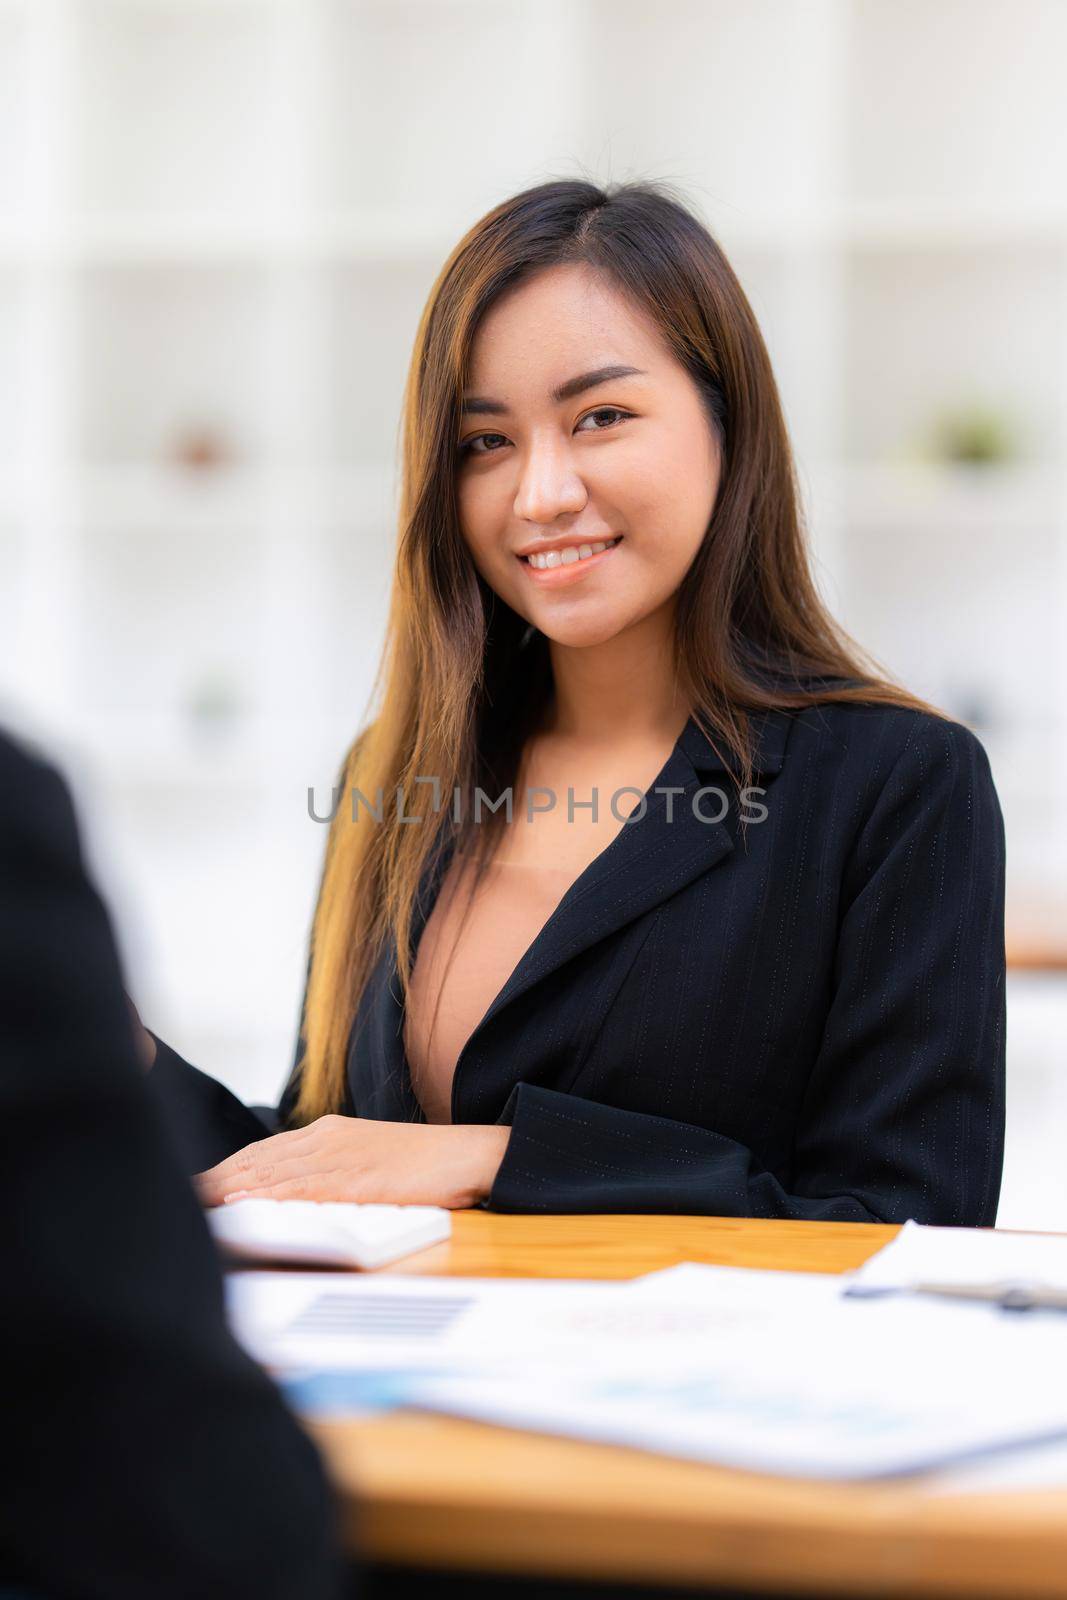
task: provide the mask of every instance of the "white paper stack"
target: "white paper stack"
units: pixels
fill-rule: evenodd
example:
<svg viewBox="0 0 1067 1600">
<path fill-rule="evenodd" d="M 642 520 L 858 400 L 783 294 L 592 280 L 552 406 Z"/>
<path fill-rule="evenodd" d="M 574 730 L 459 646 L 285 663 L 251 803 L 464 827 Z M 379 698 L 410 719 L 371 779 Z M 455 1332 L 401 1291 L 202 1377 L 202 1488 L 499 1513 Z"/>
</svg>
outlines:
<svg viewBox="0 0 1067 1600">
<path fill-rule="evenodd" d="M 1004 1301 L 1009 1306 L 1056 1304 L 1061 1298 L 1067 1307 L 1067 1235 L 928 1226 L 909 1220 L 892 1240 L 855 1271 L 842 1275 L 843 1292 L 851 1296 L 881 1294 L 893 1292 L 958 1293 Z"/>
<path fill-rule="evenodd" d="M 511 1426 L 592 1439 L 764 1472 L 818 1478 L 867 1478 L 921 1473 L 1026 1444 L 1067 1436 L 1067 1387 L 1062 1380 L 1067 1344 L 1067 1324 L 1050 1316 L 1014 1318 L 963 1302 L 914 1298 L 848 1299 L 835 1279 L 815 1280 L 798 1275 L 688 1265 L 629 1291 L 625 1308 L 602 1303 L 597 1316 L 579 1312 L 572 1351 L 563 1350 L 557 1326 L 540 1324 L 531 1305 L 526 1317 L 546 1334 L 553 1359 L 541 1370 L 443 1376 L 413 1382 L 408 1400 L 421 1406 Z M 576 1335 L 581 1325 L 590 1336 L 580 1349 Z"/>
<path fill-rule="evenodd" d="M 510 1426 L 591 1439 L 764 1472 L 819 1478 L 861 1478 L 922 1473 L 1067 1435 L 1067 1319 L 1056 1313 L 1009 1315 L 992 1306 L 924 1296 L 847 1297 L 838 1277 L 687 1265 L 626 1284 L 403 1278 L 282 1279 L 269 1274 L 246 1274 L 238 1318 L 254 1354 L 285 1370 L 388 1374 L 395 1402 Z"/>
</svg>

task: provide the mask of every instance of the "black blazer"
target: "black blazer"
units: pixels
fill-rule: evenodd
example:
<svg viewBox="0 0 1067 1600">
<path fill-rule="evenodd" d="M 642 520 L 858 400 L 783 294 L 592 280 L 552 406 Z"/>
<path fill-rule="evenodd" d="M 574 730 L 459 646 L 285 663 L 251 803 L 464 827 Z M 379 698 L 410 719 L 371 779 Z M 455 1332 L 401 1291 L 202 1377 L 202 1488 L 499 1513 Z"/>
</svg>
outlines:
<svg viewBox="0 0 1067 1600">
<path fill-rule="evenodd" d="M 826 705 L 757 717 L 757 778 L 767 817 L 743 830 L 727 766 L 690 720 L 647 796 L 645 815 L 627 824 L 572 885 L 466 1043 L 457 1064 L 451 1102 L 454 1122 L 511 1124 L 512 1134 L 487 1206 L 506 1212 L 650 1212 L 973 1225 L 994 1224 L 1002 1172 L 1005 1082 L 1004 832 L 985 749 L 965 726 L 918 710 L 870 705 Z M 421 1120 L 404 1053 L 395 946 L 380 958 L 349 1041 L 346 1112 L 372 1118 Z M 176 1106 L 207 1117 L 216 1158 L 265 1130 L 242 1106 L 163 1046 L 160 1064 Z M 706 785 L 733 797 L 723 821 L 701 821 L 691 800 Z M 422 931 L 448 859 L 425 882 L 415 937 Z M 282 1125 L 291 1111 L 299 1070 L 298 1062 L 280 1106 Z M 699 800 L 704 817 L 723 809 L 712 793 Z"/>
<path fill-rule="evenodd" d="M 135 1056 L 132 1027 L 107 914 L 85 873 L 69 793 L 54 769 L 0 735 L 0 1210 L 1 1364 L 5 1382 L 0 1490 L 0 1588 L 113 1600 L 174 1600 L 225 1595 L 231 1600 L 327 1600 L 339 1593 L 330 1499 L 316 1453 L 266 1377 L 235 1344 L 224 1322 L 221 1273 L 203 1216 L 175 1155 L 161 1111 Z"/>
</svg>

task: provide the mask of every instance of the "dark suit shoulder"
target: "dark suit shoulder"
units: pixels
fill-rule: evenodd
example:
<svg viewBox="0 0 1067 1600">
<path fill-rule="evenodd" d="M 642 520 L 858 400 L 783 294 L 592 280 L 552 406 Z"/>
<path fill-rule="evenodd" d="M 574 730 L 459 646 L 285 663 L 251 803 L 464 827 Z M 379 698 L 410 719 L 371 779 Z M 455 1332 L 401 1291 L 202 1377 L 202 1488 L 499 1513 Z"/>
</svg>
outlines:
<svg viewBox="0 0 1067 1600">
<path fill-rule="evenodd" d="M 882 704 L 874 701 L 848 702 L 827 701 L 784 713 L 791 722 L 790 755 L 837 753 L 842 762 L 880 768 L 891 767 L 914 750 L 937 757 L 939 751 L 944 756 L 989 762 L 981 739 L 970 727 L 950 717 L 918 707 Z"/>
<path fill-rule="evenodd" d="M 0 832 L 10 853 L 47 841 L 54 848 L 61 838 L 68 847 L 77 848 L 77 832 L 72 804 L 67 784 L 56 767 L 27 742 L 0 731 Z"/>
<path fill-rule="evenodd" d="M 110 919 L 79 858 L 75 811 L 62 773 L 17 740 L 0 733 L 0 1011 L 5 1021 L 0 1092 L 4 1215 L 17 1221 L 5 1230 L 2 1254 L 7 1303 L 0 1331 L 0 1361 L 20 1376 L 5 1409 L 5 1442 L 18 1469 L 5 1485 L 3 1575 L 37 1594 L 83 1593 L 89 1572 L 96 1592 L 129 1600 L 185 1600 L 188 1595 L 226 1594 L 232 1600 L 332 1599 L 337 1590 L 328 1493 L 311 1441 L 299 1430 L 265 1375 L 235 1342 L 226 1325 L 219 1261 L 197 1200 L 175 1161 L 150 1084 L 137 1061 Z M 41 1405 L 39 1397 L 56 1391 L 55 1371 L 62 1373 L 61 1404 Z"/>
<path fill-rule="evenodd" d="M 62 782 L 58 770 L 29 739 L 7 729 L 0 729 L 0 792 L 6 797 L 9 786 L 19 779 L 45 778 L 53 782 Z"/>
</svg>

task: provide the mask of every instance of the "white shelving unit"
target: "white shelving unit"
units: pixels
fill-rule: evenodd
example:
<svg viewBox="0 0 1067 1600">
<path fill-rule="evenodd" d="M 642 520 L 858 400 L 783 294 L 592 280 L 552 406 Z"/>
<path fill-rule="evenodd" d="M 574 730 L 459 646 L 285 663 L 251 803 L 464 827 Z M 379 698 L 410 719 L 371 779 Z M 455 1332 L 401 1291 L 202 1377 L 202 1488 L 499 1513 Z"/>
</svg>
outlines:
<svg viewBox="0 0 1067 1600">
<path fill-rule="evenodd" d="M 0 0 L 0 695 L 61 756 L 80 789 L 105 884 L 119 907 L 143 1012 L 188 1055 L 248 1093 L 271 1095 L 288 1061 L 324 836 L 304 810 L 307 785 L 326 790 L 363 711 L 382 635 L 392 559 L 400 394 L 418 314 L 444 256 L 468 225 L 504 195 L 549 176 L 668 177 L 681 184 L 725 247 L 762 320 L 802 469 L 821 585 L 846 626 L 904 681 L 967 720 L 979 718 L 1008 819 L 1013 893 L 1067 881 L 1067 728 L 1067 295 L 1067 130 L 1058 65 L 1067 55 L 1067 9 L 1057 0 L 893 0 L 674 0 L 667 13 L 640 0 Z M 1019 443 L 1010 467 L 948 468 L 920 459 L 941 408 L 985 399 L 1009 412 Z"/>
</svg>

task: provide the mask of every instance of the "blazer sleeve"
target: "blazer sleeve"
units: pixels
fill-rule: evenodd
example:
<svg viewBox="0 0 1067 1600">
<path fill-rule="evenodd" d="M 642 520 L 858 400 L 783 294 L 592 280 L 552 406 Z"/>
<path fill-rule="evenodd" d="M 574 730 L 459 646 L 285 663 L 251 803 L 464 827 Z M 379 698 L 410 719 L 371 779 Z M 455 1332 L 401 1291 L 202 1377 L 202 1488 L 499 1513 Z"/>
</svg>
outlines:
<svg viewBox="0 0 1067 1600">
<path fill-rule="evenodd" d="M 182 1174 L 159 1106 L 139 1065 L 109 918 L 83 867 L 75 819 L 65 784 L 48 764 L 30 761 L 0 738 L 0 1007 L 5 1021 L 0 1082 L 0 1271 L 6 1296 L 0 1343 L 4 1371 L 18 1376 L 5 1405 L 0 1534 L 4 1578 L 36 1592 L 125 1600 L 185 1600 L 192 1595 L 227 1595 L 232 1600 L 334 1600 L 341 1588 L 330 1497 L 315 1450 L 266 1376 L 237 1345 L 225 1324 L 222 1273 L 200 1207 Z"/>
<path fill-rule="evenodd" d="M 823 1220 L 985 1226 L 995 1224 L 1003 1161 L 1005 1085 L 1004 829 L 986 751 L 962 724 L 928 716 L 917 723 L 855 838 L 844 877 L 832 993 L 821 1042 L 802 1100 L 788 1181 L 764 1168 L 747 1147 L 709 1129 L 616 1108 L 525 1083 L 516 1086 L 500 1118 L 513 1132 L 486 1206 L 499 1211 L 660 1212 Z"/>
<path fill-rule="evenodd" d="M 184 1170 L 191 1174 L 205 1171 L 251 1143 L 268 1136 L 274 1129 L 268 1121 L 269 1111 L 261 1115 L 246 1105 L 220 1082 L 191 1064 L 150 1029 L 156 1044 L 156 1056 L 149 1073 L 151 1086 L 164 1108 L 172 1141 L 176 1147 Z"/>
</svg>

